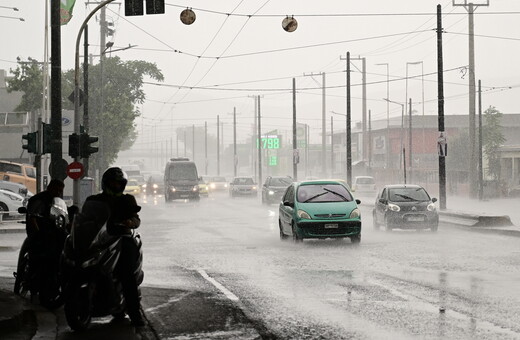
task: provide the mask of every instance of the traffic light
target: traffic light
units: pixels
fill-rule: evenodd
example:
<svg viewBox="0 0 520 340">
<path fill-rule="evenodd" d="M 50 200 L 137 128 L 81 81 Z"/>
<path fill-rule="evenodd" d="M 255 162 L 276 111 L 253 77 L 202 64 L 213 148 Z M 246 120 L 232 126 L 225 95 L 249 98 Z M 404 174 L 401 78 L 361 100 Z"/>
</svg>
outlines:
<svg viewBox="0 0 520 340">
<path fill-rule="evenodd" d="M 81 158 L 87 158 L 92 154 L 98 152 L 99 148 L 97 147 L 90 146 L 90 144 L 97 142 L 99 138 L 96 136 L 91 136 L 86 133 L 83 133 L 79 135 L 79 146 L 80 154 Z"/>
<path fill-rule="evenodd" d="M 73 158 L 75 158 L 79 156 L 79 135 L 75 133 L 71 133 L 73 134 L 69 135 L 69 145 L 68 150 L 69 148 L 68 154 Z"/>
<path fill-rule="evenodd" d="M 43 141 L 42 154 L 52 153 L 53 144 L 52 146 L 52 131 L 51 124 L 49 124 L 43 123 Z"/>
<path fill-rule="evenodd" d="M 27 140 L 27 144 L 22 145 L 22 149 L 26 150 L 30 153 L 37 154 L 38 152 L 38 132 L 32 132 L 22 135 L 22 144 L 23 140 Z"/>
<path fill-rule="evenodd" d="M 164 14 L 165 12 L 165 0 L 146 0 L 146 14 Z"/>
<path fill-rule="evenodd" d="M 139 16 L 144 14 L 144 8 L 143 1 L 145 0 L 125 0 L 125 16 Z"/>
</svg>

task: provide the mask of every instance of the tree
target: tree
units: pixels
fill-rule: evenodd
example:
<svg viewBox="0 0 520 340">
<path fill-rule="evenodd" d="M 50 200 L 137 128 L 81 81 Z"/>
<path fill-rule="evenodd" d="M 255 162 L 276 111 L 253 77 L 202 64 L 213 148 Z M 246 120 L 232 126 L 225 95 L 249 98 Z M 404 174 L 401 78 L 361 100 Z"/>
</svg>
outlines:
<svg viewBox="0 0 520 340">
<path fill-rule="evenodd" d="M 492 176 L 496 180 L 500 180 L 500 174 L 501 170 L 499 149 L 506 140 L 504 136 L 501 124 L 502 113 L 492 106 L 490 106 L 484 113 L 484 118 L 485 122 L 483 128 L 483 151 L 488 161 L 488 174 Z"/>
<path fill-rule="evenodd" d="M 7 80 L 7 92 L 17 91 L 21 91 L 24 93 L 22 97 L 21 102 L 15 109 L 17 111 L 34 112 L 42 107 L 43 93 L 42 89 L 43 77 L 40 63 L 33 59 L 29 58 L 29 62 L 20 62 L 16 69 L 10 71 L 13 75 L 13 77 Z"/>
<path fill-rule="evenodd" d="M 119 151 L 129 148 L 136 139 L 135 120 L 140 114 L 138 104 L 142 104 L 146 97 L 143 88 L 144 78 L 149 77 L 154 80 L 163 81 L 164 77 L 155 64 L 144 61 L 122 61 L 119 57 L 105 58 L 103 65 L 89 65 L 89 134 L 93 136 L 99 136 L 103 151 L 91 156 L 93 167 L 102 170 L 114 161 Z M 38 62 L 22 63 L 15 70 L 10 70 L 14 76 L 8 82 L 8 91 L 24 91 L 22 102 L 16 110 L 34 111 L 42 107 L 42 71 Z M 62 77 L 62 108 L 73 110 L 75 105 L 66 98 L 74 91 L 74 70 L 67 70 Z M 82 78 L 79 84 L 83 84 Z"/>
</svg>

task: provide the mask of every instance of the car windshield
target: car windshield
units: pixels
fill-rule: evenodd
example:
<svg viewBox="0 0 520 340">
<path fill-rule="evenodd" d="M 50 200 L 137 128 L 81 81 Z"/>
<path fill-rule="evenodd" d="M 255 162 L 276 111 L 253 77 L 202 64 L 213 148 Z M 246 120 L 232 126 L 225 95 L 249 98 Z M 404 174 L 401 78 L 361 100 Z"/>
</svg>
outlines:
<svg viewBox="0 0 520 340">
<path fill-rule="evenodd" d="M 374 184 L 374 179 L 371 177 L 366 177 L 364 178 L 358 178 L 356 181 L 357 184 Z"/>
<path fill-rule="evenodd" d="M 297 198 L 298 202 L 307 203 L 314 202 L 312 203 L 323 202 L 337 202 L 352 201 L 353 199 L 350 193 L 343 185 L 339 184 L 307 184 L 299 186 L 297 193 Z"/>
<path fill-rule="evenodd" d="M 429 201 L 430 198 L 426 191 L 422 188 L 391 188 L 389 191 L 389 200 L 393 202 L 399 202 L 420 201 Z"/>
<path fill-rule="evenodd" d="M 225 177 L 213 177 L 213 182 L 226 182 L 226 181 Z"/>
<path fill-rule="evenodd" d="M 234 184 L 243 185 L 250 185 L 254 184 L 254 182 L 252 178 L 236 178 L 235 177 Z"/>
<path fill-rule="evenodd" d="M 270 185 L 273 186 L 288 186 L 292 183 L 292 179 L 288 177 L 286 178 L 272 178 L 270 182 Z"/>
</svg>

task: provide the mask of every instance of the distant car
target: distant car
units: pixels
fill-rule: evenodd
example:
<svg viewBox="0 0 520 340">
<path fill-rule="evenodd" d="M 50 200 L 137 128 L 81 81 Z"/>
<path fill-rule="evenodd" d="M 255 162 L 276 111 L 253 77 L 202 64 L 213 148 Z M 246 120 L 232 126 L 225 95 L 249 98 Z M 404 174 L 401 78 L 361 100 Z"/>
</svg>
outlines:
<svg viewBox="0 0 520 340">
<path fill-rule="evenodd" d="M 199 195 L 202 196 L 208 197 L 209 195 L 209 187 L 202 177 L 201 178 L 200 176 L 198 185 L 199 189 Z"/>
<path fill-rule="evenodd" d="M 23 207 L 25 202 L 23 197 L 11 191 L 5 190 L 0 189 L 0 211 L 3 215 L 3 217 L 14 216 L 20 215 L 19 214 L 17 209 Z"/>
<path fill-rule="evenodd" d="M 30 198 L 34 194 L 29 191 L 28 190 L 26 186 L 22 184 L 13 182 L 0 180 L 0 189 L 10 191 L 16 193 L 25 198 Z"/>
<path fill-rule="evenodd" d="M 143 194 L 150 195 L 157 195 L 164 194 L 164 177 L 162 173 L 158 172 L 157 173 L 153 173 L 149 175 L 146 179 L 145 183 L 141 185 L 141 191 Z"/>
<path fill-rule="evenodd" d="M 373 195 L 377 193 L 377 191 L 374 178 L 370 176 L 356 176 L 354 179 L 352 186 L 352 191 L 357 195 L 362 194 L 366 194 Z"/>
<path fill-rule="evenodd" d="M 219 176 L 203 176 L 203 180 L 205 181 L 208 186 L 210 192 L 221 191 L 227 191 L 229 187 L 229 184 L 225 177 Z"/>
<path fill-rule="evenodd" d="M 231 197 L 242 196 L 252 196 L 257 197 L 258 193 L 257 185 L 252 177 L 235 177 L 229 186 L 229 193 Z"/>
<path fill-rule="evenodd" d="M 133 179 L 129 179 L 124 191 L 125 194 L 130 194 L 136 196 L 138 196 L 141 192 L 141 187 L 137 181 L 138 180 Z"/>
<path fill-rule="evenodd" d="M 340 181 L 326 180 L 312 180 L 292 183 L 286 190 L 279 207 L 279 233 L 282 240 L 287 239 L 290 235 L 295 243 L 307 238 L 350 238 L 352 243 L 359 243 L 361 239 L 361 215 L 358 205 L 361 201 L 353 198 L 351 192 Z"/>
<path fill-rule="evenodd" d="M 279 203 L 288 186 L 293 182 L 292 178 L 288 176 L 268 176 L 265 181 L 262 187 L 262 203 L 266 204 L 275 203 Z"/>
<path fill-rule="evenodd" d="M 377 231 L 382 225 L 388 231 L 395 229 L 429 229 L 433 232 L 437 231 L 439 218 L 435 203 L 437 199 L 431 197 L 424 188 L 418 185 L 406 184 L 401 184 L 397 185 L 387 185 L 382 188 L 376 198 L 375 206 L 373 210 L 373 221 L 374 227 Z"/>
</svg>

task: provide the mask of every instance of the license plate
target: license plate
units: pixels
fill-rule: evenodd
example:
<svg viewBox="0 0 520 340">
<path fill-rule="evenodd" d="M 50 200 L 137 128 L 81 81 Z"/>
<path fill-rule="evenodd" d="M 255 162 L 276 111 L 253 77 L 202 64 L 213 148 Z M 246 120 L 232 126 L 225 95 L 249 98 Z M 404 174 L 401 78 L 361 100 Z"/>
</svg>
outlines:
<svg viewBox="0 0 520 340">
<path fill-rule="evenodd" d="M 420 222 L 424 221 L 424 218 L 421 216 L 408 216 L 407 220 L 411 222 Z"/>
<path fill-rule="evenodd" d="M 187 198 L 190 196 L 188 195 L 180 195 L 181 198 Z"/>
<path fill-rule="evenodd" d="M 324 227 L 326 229 L 333 229 L 338 228 L 338 224 L 325 224 Z"/>
</svg>

